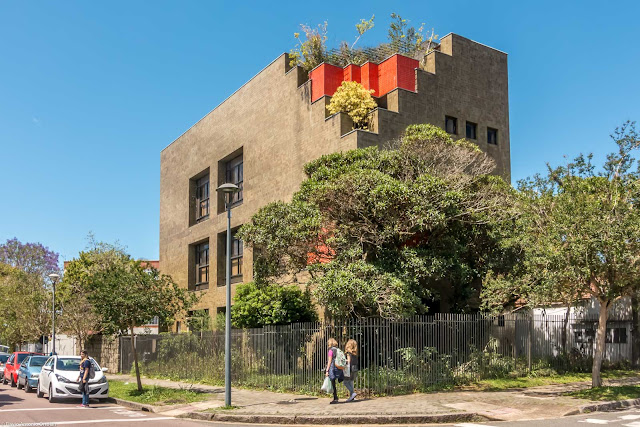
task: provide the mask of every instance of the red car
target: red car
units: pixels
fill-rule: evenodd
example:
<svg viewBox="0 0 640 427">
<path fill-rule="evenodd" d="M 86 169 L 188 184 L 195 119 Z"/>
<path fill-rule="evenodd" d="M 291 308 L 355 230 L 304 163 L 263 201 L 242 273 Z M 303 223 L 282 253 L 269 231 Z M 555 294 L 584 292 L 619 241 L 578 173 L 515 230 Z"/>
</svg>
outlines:
<svg viewBox="0 0 640 427">
<path fill-rule="evenodd" d="M 17 379 L 18 371 L 23 360 L 27 357 L 31 355 L 43 355 L 42 353 L 24 352 L 13 352 L 5 364 L 4 374 L 1 382 L 6 385 L 9 381 L 14 388 L 17 384 Z"/>
</svg>

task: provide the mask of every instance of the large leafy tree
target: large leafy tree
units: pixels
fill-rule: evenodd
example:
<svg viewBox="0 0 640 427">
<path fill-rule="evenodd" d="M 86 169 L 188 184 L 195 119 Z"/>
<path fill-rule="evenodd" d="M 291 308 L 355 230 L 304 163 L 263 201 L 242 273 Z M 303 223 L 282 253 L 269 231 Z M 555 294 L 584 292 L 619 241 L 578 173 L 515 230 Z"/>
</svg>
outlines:
<svg viewBox="0 0 640 427">
<path fill-rule="evenodd" d="M 92 253 L 80 253 L 79 263 L 83 270 L 74 276 L 79 284 L 81 291 L 86 293 L 88 302 L 99 320 L 102 331 L 107 334 L 121 334 L 130 333 L 138 390 L 142 391 L 135 341 L 135 328 L 144 325 L 156 315 L 162 321 L 168 323 L 177 315 L 186 311 L 195 303 L 195 297 L 186 290 L 181 288 L 168 276 L 163 274 L 143 261 L 135 261 L 119 247 L 99 243 Z"/>
<path fill-rule="evenodd" d="M 492 175 L 495 163 L 475 145 L 465 140 L 455 141 L 443 130 L 431 125 L 411 125 L 401 139 L 385 150 L 374 147 L 323 156 L 305 166 L 307 177 L 290 203 L 276 202 L 265 206 L 240 231 L 241 238 L 254 249 L 256 281 L 295 281 L 307 273 L 316 299 L 333 316 L 355 316 L 378 315 L 390 318 L 407 316 L 424 311 L 436 300 L 452 310 L 463 311 L 471 309 L 483 276 L 488 269 L 501 269 L 510 259 L 493 238 L 493 224 L 510 215 L 510 188 L 500 177 Z"/>
<path fill-rule="evenodd" d="M 640 283 L 640 212 L 637 205 L 640 194 L 638 163 L 632 154 L 640 145 L 634 124 L 627 122 L 612 135 L 618 150 L 610 154 L 602 167 L 598 168 L 592 163 L 592 156 L 581 155 L 565 166 L 549 169 L 546 176 L 536 176 L 520 183 L 520 195 L 518 203 L 520 214 L 511 228 L 505 228 L 505 244 L 519 249 L 518 262 L 509 274 L 488 274 L 482 297 L 487 308 L 501 311 L 505 304 L 518 300 L 534 307 L 560 301 L 575 302 L 585 297 L 591 297 L 599 302 L 599 319 L 595 344 L 592 374 L 592 386 L 601 386 L 600 370 L 605 349 L 608 310 L 615 301 L 636 291 Z"/>
<path fill-rule="evenodd" d="M 3 296 L 0 300 L 0 311 L 2 315 L 0 322 L 0 338 L 8 342 L 12 346 L 26 342 L 38 340 L 41 336 L 46 335 L 50 332 L 51 322 L 51 286 L 48 275 L 59 271 L 58 262 L 58 254 L 39 243 L 22 243 L 18 239 L 13 238 L 0 245 L 0 289 Z"/>
</svg>

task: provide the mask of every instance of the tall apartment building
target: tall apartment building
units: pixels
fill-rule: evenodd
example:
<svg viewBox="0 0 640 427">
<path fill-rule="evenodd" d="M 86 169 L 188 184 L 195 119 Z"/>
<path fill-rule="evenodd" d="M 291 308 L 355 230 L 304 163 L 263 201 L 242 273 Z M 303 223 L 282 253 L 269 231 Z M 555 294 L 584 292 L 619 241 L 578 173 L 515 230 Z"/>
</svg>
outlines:
<svg viewBox="0 0 640 427">
<path fill-rule="evenodd" d="M 510 155 L 507 54 L 454 34 L 442 38 L 438 49 L 427 55 L 422 69 L 416 59 L 396 54 L 381 62 L 341 68 L 326 64 L 320 65 L 308 75 L 300 67 L 290 67 L 288 54 L 281 55 L 161 152 L 160 257 L 163 272 L 171 275 L 178 284 L 202 295 L 198 308 L 208 310 L 211 315 L 225 310 L 225 259 L 226 220 L 224 201 L 214 190 L 222 183 L 233 182 L 242 188 L 232 201 L 232 232 L 248 221 L 259 208 L 275 200 L 289 201 L 305 177 L 302 168 L 304 164 L 325 154 L 382 144 L 399 136 L 409 124 L 429 123 L 442 127 L 456 137 L 467 137 L 496 160 L 496 172 L 510 180 Z M 328 115 L 326 108 L 332 95 L 343 80 L 356 80 L 373 91 L 379 107 L 373 111 L 370 130 L 352 130 L 352 124 L 347 114 Z M 232 245 L 232 286 L 252 280 L 252 254 L 235 238 Z"/>
</svg>

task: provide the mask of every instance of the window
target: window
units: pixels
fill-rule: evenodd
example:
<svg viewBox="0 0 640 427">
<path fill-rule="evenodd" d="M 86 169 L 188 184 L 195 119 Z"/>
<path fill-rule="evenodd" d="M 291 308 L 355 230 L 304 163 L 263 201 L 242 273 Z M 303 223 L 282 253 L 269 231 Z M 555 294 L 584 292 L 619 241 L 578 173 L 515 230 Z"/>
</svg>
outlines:
<svg viewBox="0 0 640 427">
<path fill-rule="evenodd" d="M 477 125 L 476 123 L 468 122 L 467 120 L 466 125 L 466 138 L 471 139 L 477 139 Z"/>
<path fill-rule="evenodd" d="M 458 135 L 457 134 L 457 118 L 449 116 L 445 116 L 445 130 L 450 134 Z"/>
<path fill-rule="evenodd" d="M 243 242 L 235 237 L 236 230 L 232 230 L 230 259 L 231 263 L 230 278 L 232 284 L 242 282 L 243 276 Z M 226 257 L 227 253 L 226 246 L 226 231 L 218 235 L 218 266 L 218 286 L 226 286 Z"/>
<path fill-rule="evenodd" d="M 234 206 L 240 204 L 243 200 L 243 158 L 242 154 L 226 162 L 225 183 L 231 183 L 237 185 L 240 189 L 236 192 L 231 194 L 230 206 Z"/>
<path fill-rule="evenodd" d="M 196 222 L 199 222 L 209 217 L 209 177 L 207 176 L 196 180 Z"/>
<path fill-rule="evenodd" d="M 622 327 L 616 328 L 608 328 L 607 333 L 606 342 L 611 343 L 615 343 L 622 344 L 627 343 L 627 332 L 626 328 Z"/>
<path fill-rule="evenodd" d="M 201 244 L 196 245 L 195 250 L 195 257 L 196 261 L 195 268 L 195 275 L 196 279 L 195 286 L 195 290 L 200 290 L 208 288 L 209 276 L 209 244 L 210 243 L 206 242 Z"/>
<path fill-rule="evenodd" d="M 488 127 L 487 130 L 487 142 L 488 144 L 497 145 L 498 143 L 498 130 L 493 128 Z"/>
<path fill-rule="evenodd" d="M 222 307 L 217 307 L 216 312 L 217 315 L 221 314 L 226 315 L 226 306 L 220 306 Z"/>
<path fill-rule="evenodd" d="M 182 322 L 178 321 L 176 323 L 176 333 L 180 333 L 181 331 L 181 323 Z"/>
</svg>

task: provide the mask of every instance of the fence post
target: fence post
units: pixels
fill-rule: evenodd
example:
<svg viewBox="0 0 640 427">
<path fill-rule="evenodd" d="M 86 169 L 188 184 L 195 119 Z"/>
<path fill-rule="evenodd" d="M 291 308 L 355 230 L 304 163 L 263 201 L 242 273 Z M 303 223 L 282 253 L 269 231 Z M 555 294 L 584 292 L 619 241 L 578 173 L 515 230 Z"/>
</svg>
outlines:
<svg viewBox="0 0 640 427">
<path fill-rule="evenodd" d="M 530 315 L 530 319 L 528 331 L 527 357 L 527 367 L 529 374 L 532 370 L 532 338 L 532 333 L 534 325 L 534 317 L 533 310 Z"/>
</svg>

